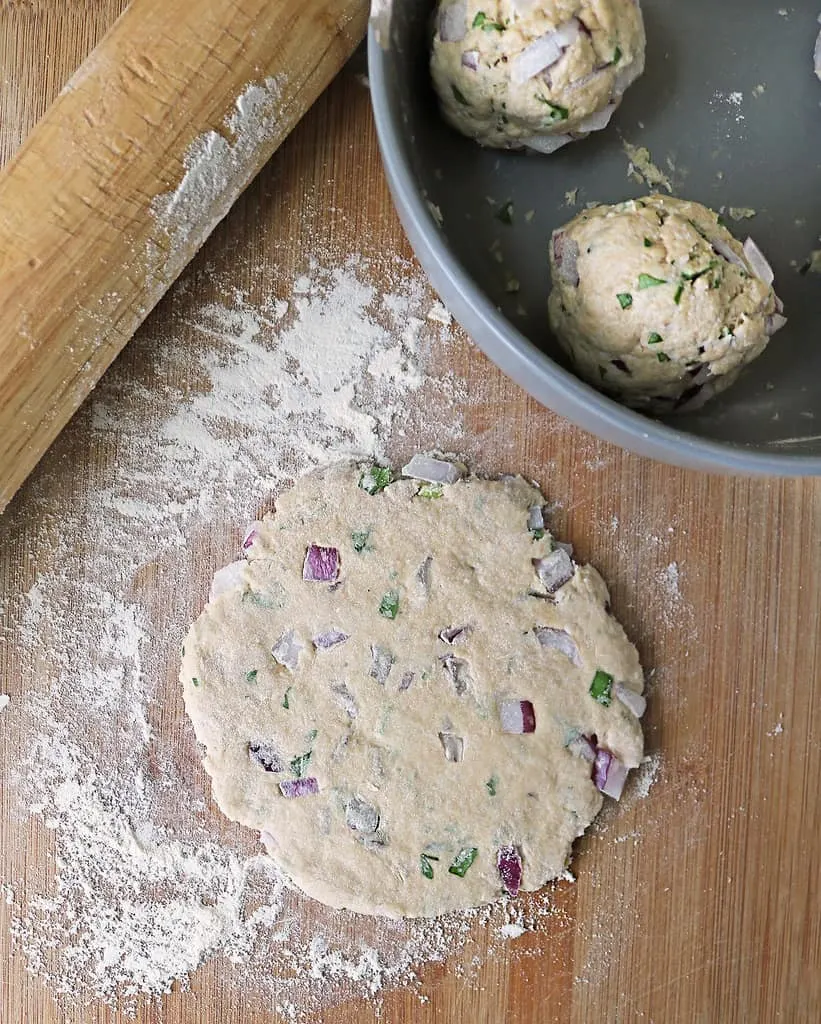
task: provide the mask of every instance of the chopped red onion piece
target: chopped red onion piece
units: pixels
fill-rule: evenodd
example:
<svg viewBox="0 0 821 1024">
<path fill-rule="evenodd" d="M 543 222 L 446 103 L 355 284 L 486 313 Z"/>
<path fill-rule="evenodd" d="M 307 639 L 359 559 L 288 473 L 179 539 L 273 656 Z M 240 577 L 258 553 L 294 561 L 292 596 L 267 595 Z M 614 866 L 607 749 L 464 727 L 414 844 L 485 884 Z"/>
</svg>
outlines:
<svg viewBox="0 0 821 1024">
<path fill-rule="evenodd" d="M 404 672 L 401 679 L 398 689 L 400 693 L 408 690 L 414 681 L 415 675 L 413 671 L 407 670 L 409 671 Z"/>
<path fill-rule="evenodd" d="M 279 783 L 279 787 L 283 796 L 287 798 L 296 798 L 311 795 L 316 795 L 320 792 L 317 779 L 313 777 L 304 777 L 291 780 L 286 780 Z"/>
<path fill-rule="evenodd" d="M 245 560 L 239 560 L 225 566 L 215 572 L 211 585 L 209 595 L 209 602 L 213 601 L 226 592 L 244 583 Z"/>
<path fill-rule="evenodd" d="M 522 144 L 529 149 L 548 155 L 553 153 L 564 146 L 573 141 L 573 136 L 566 134 L 547 134 L 545 135 L 536 135 L 521 140 Z"/>
<path fill-rule="evenodd" d="M 463 626 L 456 626 L 445 628 L 439 632 L 438 637 L 440 640 L 450 645 L 460 644 L 464 642 L 471 631 L 471 625 L 465 625 Z"/>
<path fill-rule="evenodd" d="M 767 317 L 766 328 L 766 332 L 770 337 L 776 333 L 784 327 L 788 321 L 786 317 L 779 313 L 775 313 Z"/>
<path fill-rule="evenodd" d="M 726 241 L 719 237 L 712 238 L 707 238 L 716 253 L 732 264 L 740 267 L 746 269 L 744 261 Z"/>
<path fill-rule="evenodd" d="M 577 18 L 571 18 L 556 29 L 538 38 L 518 54 L 511 63 L 511 80 L 514 85 L 521 85 L 559 61 L 565 50 L 574 43 L 579 36 L 581 27 Z"/>
<path fill-rule="evenodd" d="M 377 831 L 380 821 L 379 811 L 360 796 L 354 795 L 348 800 L 345 810 L 346 824 L 354 831 L 366 833 L 373 833 Z"/>
<path fill-rule="evenodd" d="M 469 688 L 473 682 L 470 672 L 468 662 L 462 659 L 457 658 L 452 655 L 448 655 L 440 659 L 444 670 L 451 680 L 457 695 L 462 696 Z"/>
<path fill-rule="evenodd" d="M 610 103 L 599 111 L 590 115 L 577 125 L 575 131 L 588 133 L 601 130 L 607 127 L 617 107 L 616 103 Z"/>
<path fill-rule="evenodd" d="M 463 470 L 458 464 L 417 454 L 402 469 L 403 476 L 431 483 L 438 483 L 453 484 L 463 476 Z"/>
<path fill-rule="evenodd" d="M 761 251 L 752 238 L 748 237 L 745 241 L 743 247 L 744 253 L 756 277 L 763 281 L 768 286 L 772 285 L 774 278 L 774 273 L 769 263 Z"/>
<path fill-rule="evenodd" d="M 439 732 L 439 738 L 441 743 L 447 760 L 453 762 L 461 762 L 463 759 L 464 745 L 464 739 L 461 737 L 449 732 Z"/>
<path fill-rule="evenodd" d="M 349 689 L 344 681 L 336 683 L 331 686 L 331 691 L 335 701 L 352 720 L 358 717 L 359 710 L 357 702 L 353 694 Z"/>
<path fill-rule="evenodd" d="M 594 781 L 597 788 L 604 794 L 616 800 L 620 799 L 627 777 L 628 769 L 617 757 L 600 747 L 596 753 L 594 768 Z"/>
<path fill-rule="evenodd" d="M 249 743 L 248 748 L 249 760 L 263 768 L 266 772 L 277 773 L 284 771 L 286 766 L 281 754 L 272 742 Z"/>
<path fill-rule="evenodd" d="M 442 42 L 459 42 L 464 39 L 467 29 L 466 3 L 462 0 L 458 1 L 440 9 L 439 16 L 439 35 Z"/>
<path fill-rule="evenodd" d="M 554 549 L 559 550 L 566 552 L 568 556 L 572 558 L 573 552 L 573 545 L 568 542 L 564 542 L 553 540 Z"/>
<path fill-rule="evenodd" d="M 280 637 L 272 649 L 272 655 L 277 662 L 279 664 L 293 672 L 297 667 L 300 653 L 303 648 L 297 639 L 294 630 L 289 630 Z"/>
<path fill-rule="evenodd" d="M 461 58 L 461 65 L 471 70 L 477 70 L 479 63 L 479 51 L 472 50 L 463 52 Z"/>
<path fill-rule="evenodd" d="M 251 550 L 259 536 L 259 530 L 263 525 L 261 521 L 254 521 L 249 526 L 244 536 L 241 547 L 243 554 L 247 556 L 248 552 Z"/>
<path fill-rule="evenodd" d="M 345 642 L 349 639 L 349 635 L 337 629 L 332 629 L 328 631 L 318 634 L 312 638 L 312 643 L 316 649 L 326 650 Z"/>
<path fill-rule="evenodd" d="M 426 591 L 429 585 L 429 572 L 433 557 L 428 555 L 417 571 L 416 576 L 417 581 Z"/>
<path fill-rule="evenodd" d="M 614 685 L 613 690 L 614 695 L 638 718 L 642 717 L 646 709 L 646 700 L 642 695 L 631 689 L 621 682 L 617 681 Z"/>
<path fill-rule="evenodd" d="M 579 275 L 577 263 L 579 255 L 579 245 L 572 239 L 568 239 L 564 231 L 555 231 L 552 237 L 553 254 L 559 276 L 567 283 L 574 287 L 579 285 Z"/>
<path fill-rule="evenodd" d="M 377 645 L 371 645 L 372 664 L 369 675 L 373 678 L 381 685 L 385 685 L 392 668 L 394 661 L 394 657 L 390 651 Z"/>
<path fill-rule="evenodd" d="M 554 649 L 565 655 L 574 664 L 580 667 L 581 663 L 578 647 L 570 635 L 565 630 L 551 627 L 535 627 L 533 632 L 542 647 Z"/>
<path fill-rule="evenodd" d="M 545 529 L 545 522 L 543 510 L 543 506 L 538 505 L 534 505 L 529 508 L 527 524 L 527 529 L 532 532 Z"/>
<path fill-rule="evenodd" d="M 532 702 L 528 700 L 504 700 L 499 703 L 499 708 L 502 731 L 513 734 L 522 734 L 535 732 L 536 725 L 534 708 Z"/>
<path fill-rule="evenodd" d="M 583 734 L 579 734 L 571 739 L 567 744 L 567 749 L 575 755 L 582 758 L 592 765 L 596 759 L 596 748 L 592 742 Z"/>
<path fill-rule="evenodd" d="M 304 581 L 332 582 L 337 579 L 339 571 L 339 550 L 333 547 L 327 547 L 311 544 L 307 549 L 303 567 L 302 577 Z"/>
<path fill-rule="evenodd" d="M 515 897 L 518 893 L 521 885 L 523 873 L 523 867 L 521 854 L 515 846 L 509 845 L 500 848 L 497 852 L 497 866 L 504 890 L 508 895 Z"/>
<path fill-rule="evenodd" d="M 532 560 L 533 565 L 542 583 L 549 594 L 554 594 L 575 575 L 575 566 L 566 550 L 558 548 L 545 557 Z"/>
</svg>

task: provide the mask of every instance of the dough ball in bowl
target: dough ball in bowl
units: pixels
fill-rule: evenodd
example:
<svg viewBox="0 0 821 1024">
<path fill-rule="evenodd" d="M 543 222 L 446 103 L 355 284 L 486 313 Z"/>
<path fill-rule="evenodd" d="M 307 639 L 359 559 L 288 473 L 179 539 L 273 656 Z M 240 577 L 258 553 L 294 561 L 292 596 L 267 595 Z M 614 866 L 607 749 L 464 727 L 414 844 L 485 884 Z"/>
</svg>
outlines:
<svg viewBox="0 0 821 1024">
<path fill-rule="evenodd" d="M 645 32 L 638 0 L 440 0 L 435 16 L 431 63 L 432 78 L 445 119 L 456 129 L 484 145 L 497 148 L 528 148 L 548 153 L 607 125 L 625 90 L 644 70 Z"/>
<path fill-rule="evenodd" d="M 772 335 L 786 323 L 781 303 L 773 289 L 773 271 L 751 238 L 741 245 L 719 221 L 718 214 L 697 203 L 653 194 L 647 198 L 586 210 L 551 236 L 550 262 L 553 285 L 549 300 L 550 325 L 556 337 L 569 354 L 579 375 L 595 386 L 635 408 L 659 414 L 697 406 L 735 382 L 742 368 L 762 353 Z"/>
</svg>

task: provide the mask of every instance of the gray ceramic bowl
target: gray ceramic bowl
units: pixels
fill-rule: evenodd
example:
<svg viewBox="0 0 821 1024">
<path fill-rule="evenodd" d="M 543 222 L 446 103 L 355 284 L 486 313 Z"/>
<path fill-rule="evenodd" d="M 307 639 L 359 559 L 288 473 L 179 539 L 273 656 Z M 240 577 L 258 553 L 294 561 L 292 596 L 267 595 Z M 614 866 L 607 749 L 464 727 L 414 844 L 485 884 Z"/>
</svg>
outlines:
<svg viewBox="0 0 821 1024">
<path fill-rule="evenodd" d="M 821 475 L 821 277 L 798 272 L 821 232 L 821 85 L 811 69 L 817 11 L 815 4 L 794 5 L 780 14 L 773 0 L 644 0 L 648 42 L 646 74 L 628 92 L 609 128 L 547 157 L 483 149 L 449 129 L 439 118 L 428 75 L 428 26 L 432 4 L 421 0 L 393 0 L 388 31 L 384 10 L 370 26 L 368 74 L 383 160 L 398 211 L 415 252 L 449 309 L 490 358 L 538 400 L 591 432 L 645 455 L 692 468 L 740 473 Z M 649 191 L 629 178 L 624 142 L 648 147 L 655 162 L 668 171 L 675 193 L 711 206 L 755 209 L 756 217 L 729 225 L 739 237 L 753 236 L 772 263 L 789 322 L 734 386 L 698 411 L 658 421 L 631 411 L 604 396 L 574 376 L 547 326 L 546 301 L 549 288 L 547 245 L 551 232 L 589 202 L 617 202 Z M 497 213 L 506 202 L 513 202 L 513 224 L 503 224 Z M 511 276 L 521 284 L 517 294 L 505 290 Z M 576 189 L 577 206 L 568 207 L 566 193 Z M 432 203 L 442 212 L 441 228 L 431 211 Z"/>
</svg>

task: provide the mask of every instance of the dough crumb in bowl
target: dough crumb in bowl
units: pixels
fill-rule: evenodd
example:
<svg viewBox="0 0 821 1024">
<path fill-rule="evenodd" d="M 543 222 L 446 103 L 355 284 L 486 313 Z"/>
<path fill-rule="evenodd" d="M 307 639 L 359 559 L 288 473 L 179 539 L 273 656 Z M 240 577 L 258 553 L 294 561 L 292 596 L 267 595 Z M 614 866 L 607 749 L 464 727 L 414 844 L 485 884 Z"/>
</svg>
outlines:
<svg viewBox="0 0 821 1024">
<path fill-rule="evenodd" d="M 389 917 L 431 917 L 539 888 L 565 873 L 574 841 L 600 811 L 604 796 L 619 798 L 629 770 L 642 762 L 643 675 L 636 650 L 609 610 L 607 587 L 593 567 L 577 564 L 547 530 L 541 491 L 517 476 L 495 481 L 463 476 L 463 466 L 417 455 L 398 478 L 386 467 L 348 463 L 302 477 L 278 502 L 276 513 L 253 525 L 243 543 L 243 559 L 218 572 L 209 602 L 185 639 L 181 671 L 184 696 L 219 807 L 232 819 L 258 831 L 269 854 L 305 893 L 333 907 Z"/>
<path fill-rule="evenodd" d="M 637 0 L 543 0 L 539 4 L 523 0 L 441 0 L 435 15 L 430 70 L 444 118 L 459 131 L 486 146 L 498 148 L 527 148 L 549 154 L 570 142 L 606 127 L 627 89 L 644 71 L 646 37 L 641 12 Z"/>
<path fill-rule="evenodd" d="M 784 326 L 783 307 L 773 288 L 773 271 L 751 238 L 741 245 L 725 227 L 716 213 L 695 202 L 654 194 L 644 198 L 586 210 L 553 233 L 550 248 L 552 287 L 548 305 L 551 328 L 583 379 L 634 408 L 660 414 L 695 408 L 732 384 L 745 366 L 763 352 L 771 336 Z"/>
</svg>

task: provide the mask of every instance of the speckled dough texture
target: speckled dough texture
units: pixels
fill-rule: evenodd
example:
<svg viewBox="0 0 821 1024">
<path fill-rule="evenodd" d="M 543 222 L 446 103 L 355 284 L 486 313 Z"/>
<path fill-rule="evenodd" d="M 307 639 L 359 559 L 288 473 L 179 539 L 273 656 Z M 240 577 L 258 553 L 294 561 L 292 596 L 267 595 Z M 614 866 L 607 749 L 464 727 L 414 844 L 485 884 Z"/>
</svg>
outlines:
<svg viewBox="0 0 821 1024">
<path fill-rule="evenodd" d="M 362 469 L 346 464 L 300 478 L 246 541 L 246 559 L 233 565 L 185 639 L 181 672 L 185 701 L 219 805 L 228 817 L 261 832 L 269 853 L 304 892 L 330 906 L 389 916 L 431 916 L 492 901 L 512 886 L 499 865 L 500 850 L 521 864 L 521 889 L 535 890 L 567 869 L 572 843 L 595 817 L 603 800 L 583 751 L 588 740 L 629 768 L 639 766 L 644 748 L 640 721 L 615 693 L 603 703 L 590 694 L 592 679 L 604 671 L 636 698 L 644 684 L 638 654 L 609 610 L 607 589 L 596 570 L 555 554 L 573 573 L 552 595 L 533 562 L 551 554 L 553 543 L 547 530 L 528 528 L 544 499 L 538 490 L 517 477 L 494 482 L 470 478 L 439 488 L 404 478 L 371 495 L 360 487 Z M 329 579 L 308 582 L 302 574 L 310 546 L 321 545 Z M 533 732 L 509 732 L 514 728 L 532 716 Z"/>
<path fill-rule="evenodd" d="M 635 0 L 454 0 L 441 0 L 435 17 L 430 69 L 444 118 L 459 131 L 485 145 L 500 148 L 528 147 L 547 153 L 606 125 L 628 86 L 644 71 L 645 35 L 640 8 Z"/>
<path fill-rule="evenodd" d="M 554 233 L 549 253 L 553 288 L 548 302 L 551 330 L 569 354 L 580 377 L 633 407 L 658 413 L 693 408 L 734 383 L 743 367 L 763 352 L 771 336 L 786 322 L 772 284 L 758 277 L 740 242 L 719 222 L 718 214 L 697 203 L 654 194 L 647 198 L 586 210 Z"/>
</svg>

